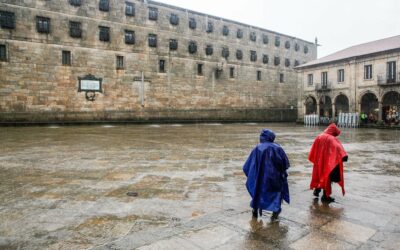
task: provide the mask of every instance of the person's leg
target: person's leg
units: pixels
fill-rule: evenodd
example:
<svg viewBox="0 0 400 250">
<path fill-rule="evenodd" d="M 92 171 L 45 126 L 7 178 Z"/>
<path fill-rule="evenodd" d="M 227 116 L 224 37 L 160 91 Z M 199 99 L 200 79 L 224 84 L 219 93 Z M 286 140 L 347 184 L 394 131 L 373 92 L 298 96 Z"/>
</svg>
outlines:
<svg viewBox="0 0 400 250">
<path fill-rule="evenodd" d="M 321 189 L 320 188 L 316 188 L 315 190 L 314 188 L 313 194 L 314 196 L 319 197 L 319 195 L 321 191 Z"/>
<path fill-rule="evenodd" d="M 273 221 L 278 219 L 280 212 L 281 214 L 281 209 L 277 210 L 279 211 L 275 211 L 272 213 L 271 220 Z"/>
<path fill-rule="evenodd" d="M 258 218 L 258 213 L 257 209 L 253 208 L 252 212 L 252 216 L 255 218 Z"/>
<path fill-rule="evenodd" d="M 328 203 L 336 201 L 335 200 L 335 199 L 331 197 L 326 195 L 325 190 L 323 193 L 323 197 L 322 195 L 321 200 L 323 202 L 328 202 Z"/>
</svg>

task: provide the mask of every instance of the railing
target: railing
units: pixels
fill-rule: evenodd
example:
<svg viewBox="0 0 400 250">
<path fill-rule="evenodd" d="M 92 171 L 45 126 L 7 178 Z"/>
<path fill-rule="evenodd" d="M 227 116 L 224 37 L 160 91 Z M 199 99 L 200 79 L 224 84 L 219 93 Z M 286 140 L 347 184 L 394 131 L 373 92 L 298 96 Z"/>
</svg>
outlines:
<svg viewBox="0 0 400 250">
<path fill-rule="evenodd" d="M 329 83 L 316 83 L 315 86 L 315 90 L 321 92 L 325 91 L 329 91 L 331 90 L 331 86 L 332 86 L 331 82 L 327 82 Z"/>
<path fill-rule="evenodd" d="M 377 84 L 381 86 L 395 85 L 400 84 L 400 74 L 399 72 L 396 76 L 395 74 L 395 78 L 388 78 L 388 76 L 386 75 L 378 75 L 377 78 Z"/>
</svg>

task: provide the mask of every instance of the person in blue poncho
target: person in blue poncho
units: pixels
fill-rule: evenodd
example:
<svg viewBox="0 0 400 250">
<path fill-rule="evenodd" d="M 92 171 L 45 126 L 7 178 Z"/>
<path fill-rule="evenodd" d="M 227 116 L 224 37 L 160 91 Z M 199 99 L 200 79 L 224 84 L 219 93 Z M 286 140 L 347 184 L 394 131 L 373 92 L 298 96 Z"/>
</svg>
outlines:
<svg viewBox="0 0 400 250">
<path fill-rule="evenodd" d="M 250 205 L 253 209 L 253 217 L 258 218 L 258 212 L 262 216 L 262 210 L 272 211 L 273 213 L 271 219 L 273 220 L 277 219 L 281 211 L 281 204 L 283 199 L 288 203 L 290 202 L 288 182 L 287 181 L 287 169 L 290 167 L 288 158 L 280 145 L 274 142 L 275 138 L 275 135 L 273 131 L 267 129 L 263 129 L 260 136 L 260 142 L 252 151 L 244 165 L 243 170 L 247 178 L 246 186 L 248 191 L 252 198 Z"/>
</svg>

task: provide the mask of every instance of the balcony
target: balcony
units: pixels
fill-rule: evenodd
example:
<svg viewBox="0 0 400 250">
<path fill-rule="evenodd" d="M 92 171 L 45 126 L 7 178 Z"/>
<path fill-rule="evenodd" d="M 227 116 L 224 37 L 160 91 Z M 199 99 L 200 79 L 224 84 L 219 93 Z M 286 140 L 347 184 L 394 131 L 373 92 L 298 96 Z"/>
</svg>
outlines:
<svg viewBox="0 0 400 250">
<path fill-rule="evenodd" d="M 387 75 L 378 75 L 377 78 L 377 84 L 380 86 L 387 86 L 400 85 L 400 73 L 399 73 L 394 77 L 396 78 L 388 78 Z"/>
<path fill-rule="evenodd" d="M 331 86 L 332 86 L 331 82 L 327 82 L 329 83 L 316 83 L 315 86 L 315 91 L 320 92 L 327 92 L 331 90 L 332 89 Z"/>
</svg>

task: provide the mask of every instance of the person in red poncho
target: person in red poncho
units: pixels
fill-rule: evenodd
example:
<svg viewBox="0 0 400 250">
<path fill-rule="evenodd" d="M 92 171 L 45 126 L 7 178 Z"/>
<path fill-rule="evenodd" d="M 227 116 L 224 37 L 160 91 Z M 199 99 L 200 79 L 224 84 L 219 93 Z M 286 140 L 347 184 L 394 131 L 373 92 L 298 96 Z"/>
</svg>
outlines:
<svg viewBox="0 0 400 250">
<path fill-rule="evenodd" d="M 341 186 L 343 195 L 345 195 L 343 169 L 343 162 L 348 160 L 348 156 L 340 142 L 336 137 L 340 135 L 340 131 L 334 123 L 331 123 L 323 133 L 317 136 L 311 148 L 308 160 L 313 163 L 312 179 L 310 185 L 310 189 L 314 189 L 313 193 L 317 198 L 322 188 L 324 192 L 321 201 L 326 202 L 332 202 L 335 200 L 330 196 L 332 192 L 331 186 L 331 182 L 336 182 Z"/>
</svg>

